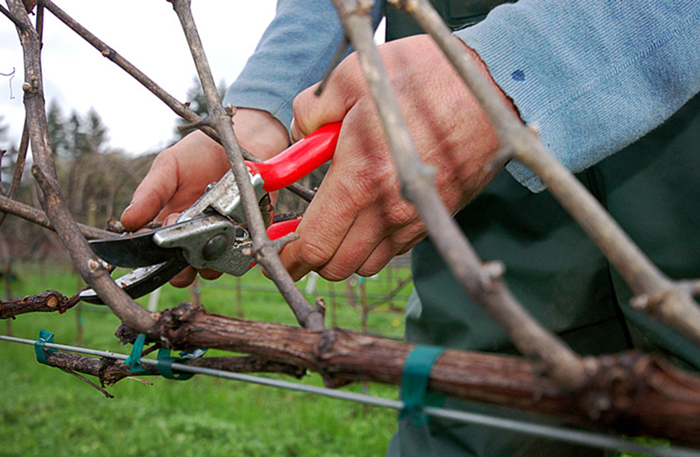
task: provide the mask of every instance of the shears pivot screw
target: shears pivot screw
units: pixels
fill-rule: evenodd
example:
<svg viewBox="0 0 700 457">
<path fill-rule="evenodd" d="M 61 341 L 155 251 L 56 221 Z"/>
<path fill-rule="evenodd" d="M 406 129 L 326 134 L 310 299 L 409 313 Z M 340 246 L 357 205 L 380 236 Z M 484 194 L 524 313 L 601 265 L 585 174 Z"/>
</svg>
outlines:
<svg viewBox="0 0 700 457">
<path fill-rule="evenodd" d="M 228 246 L 228 238 L 225 233 L 221 233 L 208 240 L 202 250 L 202 254 L 203 258 L 207 261 L 211 261 L 216 259 L 220 257 L 225 251 Z"/>
</svg>

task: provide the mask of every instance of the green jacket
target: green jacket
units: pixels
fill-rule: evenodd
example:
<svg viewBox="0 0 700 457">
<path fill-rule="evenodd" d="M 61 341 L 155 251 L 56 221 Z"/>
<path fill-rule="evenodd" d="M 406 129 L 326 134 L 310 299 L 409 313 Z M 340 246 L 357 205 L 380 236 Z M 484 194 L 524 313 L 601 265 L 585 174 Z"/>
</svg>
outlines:
<svg viewBox="0 0 700 457">
<path fill-rule="evenodd" d="M 629 307 L 631 292 L 589 239 L 547 192 L 534 194 L 514 180 L 508 172 L 501 172 L 479 197 L 457 215 L 456 219 L 483 260 L 502 260 L 507 268 L 505 278 L 514 295 L 545 326 L 558 334 L 579 353 L 593 355 L 617 352 L 634 347 L 649 351 L 658 351 L 688 366 L 700 368 L 700 351 L 677 333 Z M 607 209 L 653 262 L 672 278 L 691 278 L 700 276 L 700 208 L 697 203 L 700 187 L 700 99 L 696 96 L 663 125 L 630 146 L 578 175 L 579 179 Z M 406 339 L 411 342 L 468 350 L 516 353 L 503 331 L 464 294 L 442 262 L 428 239 L 413 248 L 412 263 L 415 290 L 407 309 Z M 420 427 L 401 419 L 399 429 L 390 446 L 389 455 L 485 455 L 602 455 L 601 451 L 553 442 L 478 426 L 433 420 Z M 433 2 L 450 27 L 457 29 L 479 20 L 500 1 L 469 2 L 447 0 Z M 387 38 L 394 39 L 420 32 L 418 26 L 407 16 L 387 5 Z M 504 414 L 492 408 L 448 400 L 445 406 L 495 414 Z M 531 418 L 510 412 L 505 415 Z"/>
</svg>

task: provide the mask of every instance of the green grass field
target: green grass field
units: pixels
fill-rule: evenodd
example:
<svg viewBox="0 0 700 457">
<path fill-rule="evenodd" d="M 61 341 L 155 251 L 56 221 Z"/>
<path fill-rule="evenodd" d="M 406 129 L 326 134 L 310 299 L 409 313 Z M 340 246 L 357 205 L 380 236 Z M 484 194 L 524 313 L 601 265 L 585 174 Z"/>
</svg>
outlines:
<svg viewBox="0 0 700 457">
<path fill-rule="evenodd" d="M 90 455 L 159 455 L 372 456 L 383 455 L 396 426 L 396 412 L 318 396 L 199 375 L 189 381 L 181 382 L 151 377 L 153 387 L 127 379 L 107 389 L 115 398 L 107 399 L 99 392 L 71 375 L 37 363 L 32 346 L 0 341 L 0 456 L 18 456 L 48 454 L 59 456 Z M 236 278 L 228 277 L 200 286 L 202 303 L 211 311 L 233 315 L 242 311 L 245 318 L 291 324 L 295 321 L 285 303 L 267 290 L 273 285 L 254 270 L 243 278 L 239 309 Z M 31 314 L 18 316 L 11 324 L 14 336 L 34 340 L 41 328 L 54 332 L 56 343 L 72 345 L 76 343 L 78 314 L 74 309 L 63 314 Z M 75 291 L 79 282 L 69 268 L 47 270 L 43 275 L 35 265 L 15 265 L 16 279 L 12 284 L 13 296 L 18 297 L 53 288 L 67 295 Z M 80 314 L 83 326 L 83 347 L 127 353 L 131 348 L 118 345 L 113 334 L 120 321 L 101 307 L 85 306 Z M 369 314 L 367 331 L 399 338 L 403 331 L 403 314 L 383 305 Z M 336 284 L 337 302 L 332 310 L 339 326 L 360 329 L 358 313 L 340 295 L 347 293 L 344 285 Z M 353 385 L 346 390 L 396 399 L 398 394 L 395 387 L 376 385 Z M 168 287 L 163 289 L 159 308 L 164 309 L 189 299 L 189 292 Z M 367 293 L 377 296 L 385 294 L 388 286 L 380 281 L 367 280 Z M 322 385 L 319 375 L 310 374 L 301 382 Z M 328 294 L 327 284 L 320 280 L 316 294 Z M 394 302 L 403 306 L 410 285 Z M 5 324 L 0 322 L 0 333 L 5 334 Z"/>
</svg>

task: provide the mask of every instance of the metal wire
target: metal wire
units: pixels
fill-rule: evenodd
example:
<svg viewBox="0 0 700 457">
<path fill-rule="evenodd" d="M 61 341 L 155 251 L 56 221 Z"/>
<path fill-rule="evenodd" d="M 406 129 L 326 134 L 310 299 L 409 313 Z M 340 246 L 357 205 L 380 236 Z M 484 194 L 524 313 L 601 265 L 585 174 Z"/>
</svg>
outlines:
<svg viewBox="0 0 700 457">
<path fill-rule="evenodd" d="M 665 457 L 700 457 L 700 452 L 688 448 L 678 447 L 662 447 L 643 444 L 604 434 L 525 422 L 517 420 L 501 418 L 455 410 L 433 407 L 424 407 L 425 414 L 433 417 L 471 424 L 484 426 L 576 444 L 599 448 Z M 205 368 L 173 363 L 172 368 L 180 371 L 206 375 L 319 395 L 332 398 L 398 410 L 403 409 L 403 401 L 394 400 L 286 381 Z M 45 343 L 44 347 L 94 356 L 125 360 L 130 356 L 123 354 L 52 343 Z M 0 341 L 5 341 L 30 345 L 34 345 L 37 341 L 0 335 Z M 142 357 L 141 364 L 155 365 L 158 361 Z"/>
</svg>

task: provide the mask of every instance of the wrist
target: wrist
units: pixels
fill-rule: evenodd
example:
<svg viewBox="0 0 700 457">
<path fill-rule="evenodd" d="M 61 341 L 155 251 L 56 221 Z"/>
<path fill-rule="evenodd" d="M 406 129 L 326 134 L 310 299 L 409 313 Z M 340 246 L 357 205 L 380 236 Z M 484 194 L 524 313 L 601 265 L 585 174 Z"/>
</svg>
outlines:
<svg viewBox="0 0 700 457">
<path fill-rule="evenodd" d="M 459 43 L 462 45 L 471 59 L 477 66 L 481 72 L 487 79 L 496 92 L 505 103 L 508 108 L 520 119 L 520 114 L 518 109 L 511 97 L 497 84 L 491 75 L 489 70 L 486 64 L 475 50 L 470 47 L 460 39 L 458 38 Z"/>
<path fill-rule="evenodd" d="M 289 137 L 286 129 L 281 122 L 266 111 L 248 108 L 238 108 L 233 118 L 234 130 L 239 143 L 242 147 L 263 160 L 273 157 L 289 146 Z"/>
</svg>

